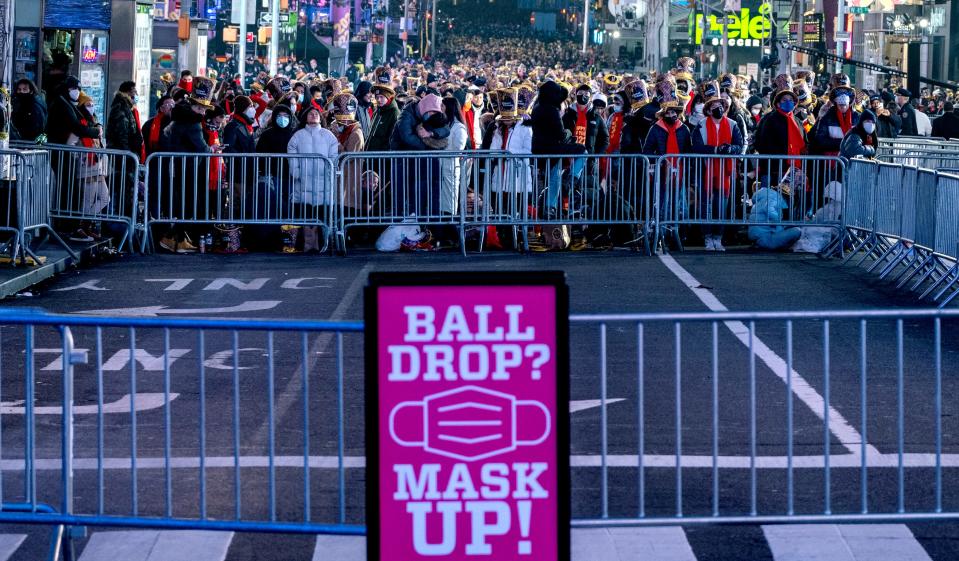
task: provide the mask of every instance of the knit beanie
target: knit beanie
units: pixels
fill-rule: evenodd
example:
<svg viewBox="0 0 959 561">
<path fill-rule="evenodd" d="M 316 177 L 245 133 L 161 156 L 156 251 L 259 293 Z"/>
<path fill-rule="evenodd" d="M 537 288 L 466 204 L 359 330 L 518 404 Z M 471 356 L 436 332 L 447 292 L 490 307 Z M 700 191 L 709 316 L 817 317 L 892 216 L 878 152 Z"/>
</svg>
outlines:
<svg viewBox="0 0 959 561">
<path fill-rule="evenodd" d="M 77 105 L 81 107 L 93 101 L 91 97 L 81 91 L 77 100 Z"/>
<path fill-rule="evenodd" d="M 246 96 L 241 95 L 234 98 L 233 105 L 234 103 L 234 114 L 243 114 L 253 104 L 250 98 Z"/>
<path fill-rule="evenodd" d="M 417 107 L 420 115 L 424 115 L 430 112 L 441 112 L 443 111 L 441 98 L 432 93 L 427 95 L 421 100 L 419 102 Z"/>
</svg>

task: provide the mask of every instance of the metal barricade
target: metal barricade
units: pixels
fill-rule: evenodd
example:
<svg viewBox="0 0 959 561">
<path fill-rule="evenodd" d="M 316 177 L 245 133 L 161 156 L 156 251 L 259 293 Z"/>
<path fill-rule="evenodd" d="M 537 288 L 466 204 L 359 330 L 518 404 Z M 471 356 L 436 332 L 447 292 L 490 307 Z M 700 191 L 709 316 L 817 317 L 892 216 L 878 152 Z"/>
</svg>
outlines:
<svg viewBox="0 0 959 561">
<path fill-rule="evenodd" d="M 949 393 L 948 353 L 956 352 L 955 328 L 959 327 L 959 310 L 926 310 L 885 311 L 578 315 L 570 316 L 572 340 L 590 341 L 596 356 L 571 356 L 574 372 L 598 372 L 599 419 L 572 431 L 590 436 L 573 460 L 573 486 L 582 485 L 574 509 L 574 527 L 602 527 L 676 524 L 854 522 L 959 518 L 959 504 L 949 491 L 947 470 L 956 469 L 954 447 L 947 441 L 953 424 L 946 412 Z M 783 398 L 770 398 L 780 390 Z"/>
<path fill-rule="evenodd" d="M 882 161 L 901 164 L 914 167 L 923 167 L 943 172 L 959 172 L 959 144 L 955 150 L 943 150 L 937 147 L 931 148 L 914 148 L 897 150 L 893 152 L 887 151 L 881 151 L 877 158 Z"/>
<path fill-rule="evenodd" d="M 126 245 L 133 250 L 139 208 L 141 183 L 139 175 L 139 156 L 127 151 L 46 144 L 37 148 L 50 152 L 53 188 L 50 214 L 55 218 L 80 221 L 117 223 L 123 226 L 124 230 L 116 245 L 121 248 Z"/>
<path fill-rule="evenodd" d="M 512 227 L 514 238 L 521 237 L 523 249 L 529 249 L 529 229 L 560 225 L 568 225 L 583 231 L 584 237 L 608 244 L 614 240 L 635 246 L 642 242 L 646 251 L 650 252 L 648 219 L 651 202 L 648 187 L 649 159 L 639 154 L 580 155 L 511 155 L 490 157 L 492 173 L 480 192 L 487 205 L 483 208 L 468 209 L 464 220 L 468 225 Z"/>
<path fill-rule="evenodd" d="M 11 233 L 11 238 L 4 244 L 13 264 L 19 259 L 23 264 L 28 257 L 36 264 L 42 263 L 42 259 L 34 253 L 31 247 L 32 236 L 44 231 L 56 242 L 76 261 L 79 256 L 62 239 L 50 225 L 50 211 L 52 196 L 50 160 L 50 152 L 41 150 L 0 151 L 0 158 L 4 172 L 0 178 L 6 191 L 6 196 L 0 195 L 0 199 L 6 198 L 6 209 L 0 225 L 0 230 Z"/>
<path fill-rule="evenodd" d="M 343 350 L 362 343 L 362 322 L 185 320 L 142 317 L 121 318 L 50 315 L 36 310 L 8 309 L 0 314 L 4 384 L 2 437 L 5 464 L 0 476 L 0 522 L 22 522 L 64 526 L 114 526 L 316 534 L 363 534 L 362 483 L 347 479 L 346 468 L 359 467 L 350 459 L 363 454 L 363 443 L 346 440 L 345 426 L 362 423 L 361 413 L 344 401 L 344 386 L 354 383 L 352 372 L 363 372 Z M 56 385 L 42 381 L 52 373 L 58 375 Z"/>
<path fill-rule="evenodd" d="M 683 247 L 677 227 L 692 224 L 718 229 L 725 226 L 754 227 L 834 227 L 838 233 L 842 231 L 841 215 L 826 212 L 818 213 L 829 199 L 841 199 L 846 176 L 845 161 L 836 157 L 684 154 L 676 156 L 661 156 L 655 163 L 653 186 L 655 200 L 656 248 L 665 235 L 671 237 L 679 248 Z M 756 196 L 762 189 L 768 189 L 757 201 Z"/>
<path fill-rule="evenodd" d="M 153 153 L 146 160 L 146 235 L 142 244 L 145 251 L 151 228 L 161 223 L 171 226 L 184 224 L 277 227 L 277 245 L 279 228 L 286 225 L 299 227 L 322 228 L 322 251 L 326 251 L 333 228 L 336 204 L 336 163 L 323 155 L 303 154 L 219 154 Z M 268 235 L 256 235 L 259 242 Z"/>
</svg>

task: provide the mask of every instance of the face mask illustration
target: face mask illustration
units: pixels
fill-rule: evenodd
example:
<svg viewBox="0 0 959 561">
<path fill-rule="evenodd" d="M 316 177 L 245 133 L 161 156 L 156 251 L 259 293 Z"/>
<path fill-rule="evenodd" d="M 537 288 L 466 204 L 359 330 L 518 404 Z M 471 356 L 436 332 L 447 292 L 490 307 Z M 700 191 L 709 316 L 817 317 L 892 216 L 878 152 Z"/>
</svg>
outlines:
<svg viewBox="0 0 959 561">
<path fill-rule="evenodd" d="M 538 401 L 518 400 L 515 396 L 475 386 L 466 386 L 426 396 L 422 402 L 409 401 L 400 403 L 391 411 L 389 421 L 390 435 L 397 444 L 408 447 L 420 447 L 430 453 L 465 461 L 474 461 L 510 452 L 521 446 L 534 446 L 544 442 L 551 432 L 551 416 L 546 406 Z"/>
</svg>

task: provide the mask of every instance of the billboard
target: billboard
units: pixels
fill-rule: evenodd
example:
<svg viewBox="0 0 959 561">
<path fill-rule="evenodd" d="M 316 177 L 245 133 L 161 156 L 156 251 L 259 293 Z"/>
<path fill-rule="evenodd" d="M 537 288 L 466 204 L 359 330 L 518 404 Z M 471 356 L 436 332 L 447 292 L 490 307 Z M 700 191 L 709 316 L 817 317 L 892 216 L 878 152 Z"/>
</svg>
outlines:
<svg viewBox="0 0 959 561">
<path fill-rule="evenodd" d="M 463 560 L 482 557 L 506 560 L 568 561 L 569 557 L 568 382 L 568 299 L 564 276 L 561 272 L 512 273 L 372 274 L 366 294 L 367 559 L 379 561 L 428 559 Z"/>
</svg>

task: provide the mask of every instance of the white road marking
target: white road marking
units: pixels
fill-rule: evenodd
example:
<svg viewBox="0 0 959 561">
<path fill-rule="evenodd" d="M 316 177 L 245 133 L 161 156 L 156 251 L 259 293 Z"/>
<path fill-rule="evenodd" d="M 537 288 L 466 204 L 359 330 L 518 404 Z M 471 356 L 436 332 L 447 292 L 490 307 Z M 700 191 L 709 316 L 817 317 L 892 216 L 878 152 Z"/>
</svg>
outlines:
<svg viewBox="0 0 959 561">
<path fill-rule="evenodd" d="M 763 525 L 762 529 L 775 561 L 931 561 L 929 556 L 915 538 L 907 526 L 902 524 L 864 524 L 857 525 Z"/>
<path fill-rule="evenodd" d="M 367 561 L 366 536 L 350 536 L 318 535 L 316 541 L 314 552 L 312 559 L 314 561 Z"/>
<path fill-rule="evenodd" d="M 571 534 L 571 558 L 578 561 L 630 561 L 639 560 L 672 561 L 697 561 L 682 528 L 676 525 L 666 527 L 640 527 L 584 529 L 574 529 Z"/>
<path fill-rule="evenodd" d="M 165 404 L 165 397 L 163 393 L 141 393 L 137 392 L 134 406 L 137 412 L 145 411 L 160 408 Z M 131 399 L 131 394 L 127 394 L 112 402 L 104 402 L 103 407 L 103 414 L 130 413 Z M 7 415 L 21 415 L 25 414 L 24 400 L 16 400 L 9 402 L 0 402 L 0 414 Z M 62 406 L 34 406 L 35 415 L 62 415 Z M 96 404 L 88 404 L 86 405 L 74 405 L 73 410 L 74 415 L 97 414 L 98 408 Z M 171 392 L 169 396 L 172 403 L 180 394 Z"/>
<path fill-rule="evenodd" d="M 131 530 L 133 531 L 106 531 L 93 533 L 78 561 L 193 561 L 198 560 L 213 561 L 226 559 L 227 553 L 234 534 L 230 532 L 196 531 L 179 531 Z"/>
<path fill-rule="evenodd" d="M 603 401 L 596 399 L 592 400 L 572 400 L 569 404 L 569 413 L 575 413 L 581 411 L 600 407 Z M 625 401 L 625 398 L 609 398 L 605 401 L 607 405 L 619 402 Z"/>
<path fill-rule="evenodd" d="M 311 373 L 316 374 L 316 362 L 334 340 L 334 332 L 326 331 L 316 336 L 312 345 L 308 350 L 309 364 L 305 365 L 301 364 L 287 382 L 285 386 L 278 391 L 274 417 L 278 425 L 285 417 L 290 407 L 302 399 L 302 376 L 304 366 Z M 358 272 L 342 297 L 340 302 L 329 317 L 330 322 L 343 319 L 349 308 L 360 294 L 367 280 L 368 275 L 374 264 L 368 261 Z M 256 432 L 252 442 L 266 442 L 270 426 L 268 420 L 264 420 Z M 335 379 L 333 383 L 335 388 Z"/>
<path fill-rule="evenodd" d="M 279 305 L 283 301 L 264 300 L 262 301 L 246 301 L 238 305 L 225 307 L 181 309 L 172 309 L 166 306 L 154 306 L 110 309 L 78 311 L 70 313 L 79 315 L 137 317 L 154 317 L 160 315 L 212 315 L 228 313 L 256 312 L 270 310 Z"/>
<path fill-rule="evenodd" d="M 726 312 L 730 310 L 709 290 L 705 288 L 670 255 L 660 253 L 659 258 L 664 265 L 699 298 L 701 302 L 714 312 Z M 848 451 L 855 455 L 859 454 L 862 441 L 861 435 L 831 404 L 828 413 L 830 431 Z M 793 393 L 820 419 L 824 420 L 824 412 L 825 400 L 794 368 L 791 372 Z M 785 383 L 787 378 L 787 366 L 786 361 L 769 348 L 759 337 L 753 336 L 753 346 L 755 355 L 778 377 Z M 749 348 L 750 340 L 749 328 L 742 321 L 725 321 L 725 325 L 742 344 Z M 881 453 L 872 445 L 867 445 L 867 457 L 877 456 Z"/>
<path fill-rule="evenodd" d="M 860 469 L 862 456 L 850 454 L 830 455 L 830 469 Z M 934 468 L 936 464 L 934 454 L 904 454 L 903 465 L 907 468 Z M 683 455 L 681 459 L 681 467 L 688 469 L 707 469 L 712 467 L 712 455 Z M 670 455 L 646 455 L 643 460 L 645 468 L 675 469 L 675 457 Z M 717 462 L 720 469 L 750 469 L 749 456 L 718 456 Z M 794 469 L 824 469 L 824 456 L 793 456 Z M 788 459 L 783 456 L 760 456 L 756 458 L 756 469 L 786 469 Z M 601 464 L 601 455 L 570 455 L 570 466 L 576 468 L 598 468 Z M 607 466 L 611 468 L 634 468 L 638 466 L 638 458 L 634 455 L 608 455 Z M 868 458 L 868 468 L 897 468 L 898 456 L 894 454 L 882 454 Z M 279 455 L 274 458 L 274 467 L 303 469 L 303 455 Z M 338 456 L 310 456 L 309 464 L 312 469 L 336 469 L 339 464 Z M 269 457 L 265 455 L 256 456 L 246 455 L 239 458 L 240 468 L 269 468 Z M 201 464 L 197 456 L 172 456 L 169 465 L 176 469 L 196 469 Z M 208 469 L 234 468 L 234 456 L 207 456 L 204 463 Z M 132 464 L 129 457 L 104 457 L 104 470 L 129 470 Z M 137 469 L 164 469 L 167 461 L 162 457 L 151 457 L 139 456 L 137 460 Z M 58 458 L 39 458 L 34 461 L 37 470 L 60 470 L 62 461 Z M 7 458 L 0 461 L 0 470 L 14 472 L 24 470 L 24 460 Z M 366 460 L 364 456 L 343 456 L 344 469 L 365 469 Z M 76 457 L 73 466 L 78 470 L 97 470 L 97 458 Z M 959 468 L 959 454 L 943 454 L 940 463 L 945 470 Z"/>
<path fill-rule="evenodd" d="M 20 534 L 0 534 L 0 561 L 7 561 L 23 543 L 27 536 Z"/>
<path fill-rule="evenodd" d="M 110 289 L 98 286 L 100 279 L 92 279 L 83 283 L 62 288 L 52 289 L 51 292 L 64 292 L 82 289 L 94 291 L 107 291 Z"/>
</svg>

